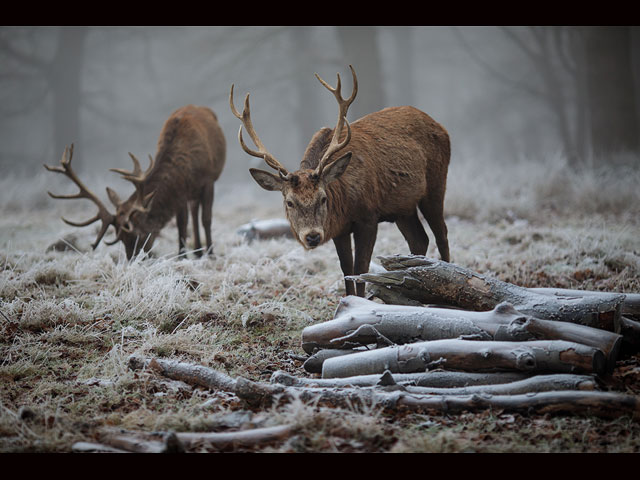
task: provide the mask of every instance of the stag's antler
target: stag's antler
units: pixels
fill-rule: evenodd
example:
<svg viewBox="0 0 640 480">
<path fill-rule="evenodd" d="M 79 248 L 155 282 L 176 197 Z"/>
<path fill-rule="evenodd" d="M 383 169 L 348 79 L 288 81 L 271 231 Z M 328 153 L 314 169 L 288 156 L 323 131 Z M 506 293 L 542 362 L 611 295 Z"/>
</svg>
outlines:
<svg viewBox="0 0 640 480">
<path fill-rule="evenodd" d="M 136 189 L 137 195 L 137 202 L 133 209 L 143 212 L 147 212 L 151 199 L 155 193 L 155 191 L 150 193 L 145 196 L 143 190 L 143 186 L 146 178 L 153 168 L 155 163 L 153 157 L 149 154 L 149 166 L 145 172 L 142 171 L 139 161 L 130 151 L 129 153 L 134 165 L 134 171 L 128 171 L 123 169 L 113 168 L 109 170 L 121 175 L 123 179 L 127 180 L 133 183 Z"/>
<path fill-rule="evenodd" d="M 234 84 L 232 85 L 229 98 L 230 108 L 235 116 L 243 122 L 238 133 L 239 141 L 244 151 L 250 155 L 259 158 L 263 158 L 266 163 L 271 167 L 279 171 L 280 176 L 286 179 L 289 173 L 286 168 L 267 151 L 258 136 L 252 124 L 250 115 L 249 94 L 246 95 L 242 114 L 239 113 L 234 104 L 233 95 Z M 258 147 L 258 151 L 251 150 L 244 142 L 242 135 L 242 126 L 244 126 L 254 143 Z"/>
<path fill-rule="evenodd" d="M 122 169 L 113 168 L 109 170 L 121 175 L 125 179 L 132 182 L 136 187 L 142 184 L 145 180 L 146 176 L 152 169 L 154 165 L 154 161 L 152 155 L 149 156 L 150 164 L 146 172 L 143 173 L 141 168 L 140 163 L 136 157 L 129 151 L 129 155 L 134 163 L 134 171 L 129 171 Z"/>
<path fill-rule="evenodd" d="M 358 88 L 357 79 L 355 71 L 351 65 L 349 65 L 353 78 L 353 91 L 350 97 L 345 100 L 341 95 L 341 79 L 339 74 L 337 74 L 337 84 L 335 90 L 316 73 L 315 76 L 321 83 L 325 87 L 334 94 L 339 106 L 338 120 L 334 132 L 333 137 L 327 150 L 316 167 L 316 172 L 319 176 L 328 163 L 329 157 L 347 145 L 351 137 L 351 133 L 350 126 L 346 118 L 347 112 L 349 107 L 354 100 L 356 96 Z M 339 139 L 345 124 L 347 129 L 345 139 L 339 143 Z"/>
<path fill-rule="evenodd" d="M 61 166 L 52 167 L 45 164 L 44 166 L 47 170 L 61 173 L 68 177 L 78 186 L 80 190 L 77 194 L 69 195 L 57 195 L 47 192 L 52 198 L 61 199 L 70 199 L 85 198 L 94 202 L 99 209 L 97 214 L 93 217 L 83 222 L 73 222 L 62 217 L 63 221 L 71 226 L 80 227 L 89 225 L 99 220 L 103 222 L 96 240 L 91 246 L 95 249 L 105 234 L 109 226 L 115 224 L 115 216 L 111 214 L 97 196 L 90 191 L 79 179 L 71 167 L 71 163 L 73 152 L 73 144 L 69 147 L 65 148 L 61 161 Z"/>
</svg>

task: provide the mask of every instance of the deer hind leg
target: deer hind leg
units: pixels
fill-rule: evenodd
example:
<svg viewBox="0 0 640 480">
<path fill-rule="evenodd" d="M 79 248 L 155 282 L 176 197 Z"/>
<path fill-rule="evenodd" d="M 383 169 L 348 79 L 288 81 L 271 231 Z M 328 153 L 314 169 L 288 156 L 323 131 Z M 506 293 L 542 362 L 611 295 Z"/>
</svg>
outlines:
<svg viewBox="0 0 640 480">
<path fill-rule="evenodd" d="M 214 200 L 214 182 L 205 186 L 201 197 L 202 211 L 202 223 L 204 228 L 207 250 L 207 254 L 210 255 L 213 253 L 211 228 L 212 222 L 212 211 Z"/>
<path fill-rule="evenodd" d="M 439 253 L 442 260 L 448 262 L 450 261 L 450 257 L 448 239 L 448 231 L 444 219 L 444 190 L 436 190 L 420 201 L 419 207 L 434 235 Z"/>
<path fill-rule="evenodd" d="M 192 202 L 190 206 L 191 209 L 192 225 L 194 237 L 194 252 L 197 257 L 202 257 L 202 246 L 200 238 L 199 224 L 198 217 L 200 202 L 199 198 L 198 200 Z"/>
<path fill-rule="evenodd" d="M 416 211 L 411 215 L 398 218 L 395 223 L 407 242 L 411 253 L 415 255 L 425 255 L 429 244 L 429 240 Z"/>
<path fill-rule="evenodd" d="M 377 222 L 369 223 L 355 224 L 353 229 L 354 237 L 354 273 L 357 275 L 368 272 L 371 259 L 376 240 L 378 227 Z M 364 298 L 365 288 L 365 283 L 356 283 L 356 294 Z"/>
<path fill-rule="evenodd" d="M 353 256 L 351 244 L 351 234 L 349 233 L 334 238 L 333 240 L 340 263 L 340 266 L 344 276 L 351 275 L 353 274 Z M 355 290 L 354 282 L 350 280 L 345 280 L 345 285 L 346 295 L 355 295 L 356 291 Z"/>
</svg>

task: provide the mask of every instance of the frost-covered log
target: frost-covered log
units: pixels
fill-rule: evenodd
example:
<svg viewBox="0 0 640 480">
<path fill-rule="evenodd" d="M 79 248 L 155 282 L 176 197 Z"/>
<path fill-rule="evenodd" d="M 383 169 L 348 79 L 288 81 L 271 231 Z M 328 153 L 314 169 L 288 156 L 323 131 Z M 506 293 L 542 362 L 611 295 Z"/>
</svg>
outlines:
<svg viewBox="0 0 640 480">
<path fill-rule="evenodd" d="M 619 327 L 616 331 L 621 334 L 624 338 L 621 351 L 626 354 L 631 354 L 640 351 L 640 294 L 636 293 L 621 293 L 555 288 L 529 288 L 530 291 L 553 296 L 560 299 L 569 299 L 592 296 L 598 298 L 611 300 L 624 295 L 622 303 Z"/>
<path fill-rule="evenodd" d="M 590 296 L 596 296 L 603 299 L 607 299 L 612 300 L 624 294 L 624 297 L 622 304 L 622 315 L 635 316 L 640 317 L 640 293 L 605 292 L 600 291 L 554 288 L 528 288 L 531 292 L 555 296 L 561 298 L 570 298 Z"/>
<path fill-rule="evenodd" d="M 451 370 L 478 371 L 509 371 L 602 374 L 606 373 L 606 360 L 603 353 L 598 349 L 580 344 L 560 340 L 516 342 L 492 341 L 453 340 L 437 340 L 387 347 L 328 359 L 323 363 L 322 378 L 347 377 L 379 373 L 388 370 L 393 373 L 407 373 L 424 371 L 437 366 Z"/>
<path fill-rule="evenodd" d="M 541 319 L 565 321 L 619 333 L 621 312 L 624 295 L 607 298 L 592 296 L 569 298 L 561 298 L 551 295 L 534 292 L 526 288 L 486 276 L 457 265 L 417 255 L 396 255 L 379 258 L 387 272 L 362 274 L 349 278 L 359 281 L 366 281 L 379 286 L 381 290 L 391 289 L 410 299 L 419 301 L 424 304 L 431 304 L 451 306 L 467 310 L 484 311 L 493 309 L 502 302 L 508 302 L 521 312 Z"/>
<path fill-rule="evenodd" d="M 595 347 L 601 350 L 607 358 L 608 370 L 613 370 L 622 341 L 622 336 L 614 333 L 573 323 L 543 320 L 521 313 L 506 302 L 498 305 L 493 310 L 482 312 L 444 308 L 381 304 L 355 296 L 342 298 L 332 320 L 306 327 L 302 332 L 302 347 L 308 354 L 320 349 L 344 349 L 373 344 L 388 346 L 422 341 L 460 338 L 464 339 L 510 341 L 547 340 L 565 340 Z"/>
<path fill-rule="evenodd" d="M 241 235 L 250 243 L 255 240 L 261 240 L 273 238 L 284 237 L 294 238 L 293 237 L 290 224 L 288 220 L 283 218 L 273 218 L 275 219 L 254 220 L 247 224 L 241 226 L 236 232 Z"/>
<path fill-rule="evenodd" d="M 338 356 L 353 354 L 358 352 L 360 350 L 354 349 L 335 349 L 322 349 L 315 352 L 306 359 L 303 364 L 303 368 L 310 373 L 321 373 L 323 364 L 326 359 Z"/>
<path fill-rule="evenodd" d="M 288 386 L 303 387 L 370 387 L 378 385 L 384 385 L 390 374 L 394 384 L 406 386 L 418 386 L 439 388 L 462 387 L 476 385 L 488 385 L 512 382 L 529 378 L 532 374 L 521 372 L 472 372 L 437 370 L 404 374 L 386 372 L 382 374 L 361 375 L 344 378 L 311 378 L 294 376 L 282 371 L 274 372 L 271 377 L 271 382 Z"/>
</svg>

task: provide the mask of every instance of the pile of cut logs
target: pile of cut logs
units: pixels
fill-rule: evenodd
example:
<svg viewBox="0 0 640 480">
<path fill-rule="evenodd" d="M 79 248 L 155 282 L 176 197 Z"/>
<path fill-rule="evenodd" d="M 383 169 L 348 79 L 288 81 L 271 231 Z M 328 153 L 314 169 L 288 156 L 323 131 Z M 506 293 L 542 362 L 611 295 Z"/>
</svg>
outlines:
<svg viewBox="0 0 640 480">
<path fill-rule="evenodd" d="M 379 257 L 385 270 L 349 278 L 372 283 L 371 294 L 387 303 L 383 304 L 357 297 L 345 297 L 340 303 L 332 320 L 305 328 L 302 333 L 302 347 L 309 355 L 303 366 L 309 372 L 322 374 L 318 379 L 292 378 L 280 373 L 277 380 L 291 385 L 340 388 L 345 386 L 394 387 L 405 394 L 401 404 L 428 410 L 450 411 L 494 408 L 524 412 L 528 411 L 578 413 L 608 416 L 624 415 L 640 416 L 640 397 L 603 391 L 619 357 L 640 352 L 640 295 L 559 289 L 525 288 L 482 275 L 454 264 L 412 255 Z"/>
</svg>

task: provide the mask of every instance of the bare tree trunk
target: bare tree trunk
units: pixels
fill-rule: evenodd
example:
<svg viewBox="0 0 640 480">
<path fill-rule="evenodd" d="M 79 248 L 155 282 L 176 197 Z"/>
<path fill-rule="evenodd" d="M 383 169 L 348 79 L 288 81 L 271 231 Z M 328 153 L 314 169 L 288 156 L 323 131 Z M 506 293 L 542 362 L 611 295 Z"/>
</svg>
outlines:
<svg viewBox="0 0 640 480">
<path fill-rule="evenodd" d="M 296 102 L 295 112 L 299 138 L 299 151 L 304 152 L 314 133 L 322 127 L 322 125 L 316 125 L 317 113 L 319 109 L 318 100 L 320 98 L 317 94 L 317 83 L 314 77 L 314 66 L 316 62 L 309 54 L 312 50 L 311 37 L 312 30 L 307 27 L 293 27 L 290 29 L 294 46 L 295 58 L 295 71 L 294 78 L 296 85 L 298 99 Z"/>
<path fill-rule="evenodd" d="M 637 151 L 639 146 L 640 126 L 636 107 L 637 83 L 633 79 L 631 49 L 631 31 L 629 26 L 593 26 L 586 29 L 587 80 L 591 130 L 594 152 L 606 154 L 620 150 Z"/>
<path fill-rule="evenodd" d="M 350 108 L 350 112 L 355 120 L 367 114 L 380 110 L 386 105 L 382 80 L 382 73 L 379 49 L 377 42 L 377 28 L 370 26 L 338 26 L 336 28 L 346 63 L 353 65 L 359 79 L 358 98 Z M 345 84 L 344 91 L 350 91 Z"/>
<path fill-rule="evenodd" d="M 54 154 L 61 155 L 65 148 L 71 143 L 75 143 L 76 156 L 83 157 L 82 153 L 84 146 L 81 137 L 80 109 L 82 102 L 82 70 L 84 61 L 83 56 L 87 27 L 60 27 L 58 46 L 54 57 L 48 69 L 48 77 L 53 99 L 53 123 Z M 86 162 L 81 162 L 78 168 L 80 170 Z"/>
<path fill-rule="evenodd" d="M 396 68 L 394 74 L 395 95 L 399 96 L 400 101 L 395 103 L 401 105 L 414 105 L 415 99 L 415 83 L 413 78 L 414 70 L 414 51 L 412 39 L 413 39 L 414 27 L 401 26 L 391 28 L 395 40 L 396 62 Z"/>
</svg>

